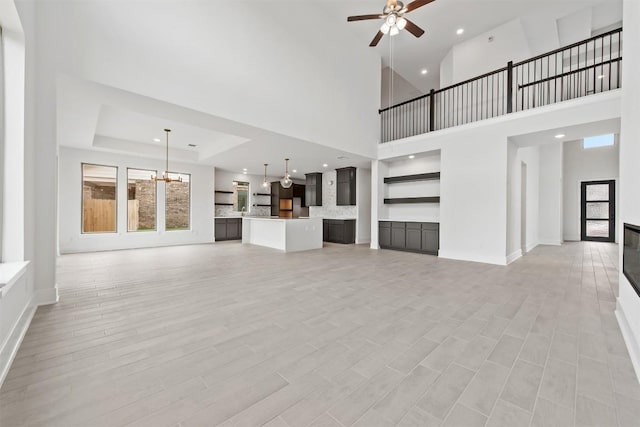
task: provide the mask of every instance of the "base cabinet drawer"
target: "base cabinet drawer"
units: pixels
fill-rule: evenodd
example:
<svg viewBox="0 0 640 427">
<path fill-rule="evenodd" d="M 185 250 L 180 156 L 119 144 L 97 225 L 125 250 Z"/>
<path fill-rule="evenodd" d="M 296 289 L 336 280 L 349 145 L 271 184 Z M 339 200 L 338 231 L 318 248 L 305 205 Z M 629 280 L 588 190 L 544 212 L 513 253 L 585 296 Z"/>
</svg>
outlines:
<svg viewBox="0 0 640 427">
<path fill-rule="evenodd" d="M 381 249 L 389 249 L 437 255 L 439 250 L 439 223 L 433 223 L 405 222 L 387 221 L 379 221 L 379 244 Z"/>
<path fill-rule="evenodd" d="M 325 219 L 323 222 L 323 241 L 335 243 L 348 244 L 355 243 L 355 220 L 343 220 Z"/>
</svg>

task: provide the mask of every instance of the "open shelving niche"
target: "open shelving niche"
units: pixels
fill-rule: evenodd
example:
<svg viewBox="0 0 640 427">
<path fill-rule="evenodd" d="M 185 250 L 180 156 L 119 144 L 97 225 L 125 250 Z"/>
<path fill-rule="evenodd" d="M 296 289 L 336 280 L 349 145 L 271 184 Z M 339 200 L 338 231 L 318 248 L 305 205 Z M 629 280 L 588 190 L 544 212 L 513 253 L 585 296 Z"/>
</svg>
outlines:
<svg viewBox="0 0 640 427">
<path fill-rule="evenodd" d="M 270 202 L 271 194 L 269 193 L 256 192 L 251 194 L 255 197 L 253 198 L 260 197 L 266 197 L 270 198 L 268 199 Z M 253 205 L 251 206 L 258 207 L 271 207 L 271 205 L 269 202 L 268 204 L 262 203 L 256 202 L 258 203 L 253 203 Z"/>
<path fill-rule="evenodd" d="M 379 182 L 382 191 L 378 219 L 379 223 L 395 223 L 415 224 L 407 228 L 424 224 L 432 224 L 439 229 L 440 217 L 440 171 L 441 161 L 440 149 L 431 152 L 417 153 L 414 159 L 405 157 L 381 162 L 380 173 L 381 178 Z"/>
<path fill-rule="evenodd" d="M 232 206 L 235 204 L 226 202 L 220 201 L 218 201 L 217 196 L 214 201 L 215 206 Z M 215 190 L 214 192 L 216 196 L 223 194 L 227 195 L 230 194 L 234 194 L 234 192 L 233 191 L 223 190 Z"/>
</svg>

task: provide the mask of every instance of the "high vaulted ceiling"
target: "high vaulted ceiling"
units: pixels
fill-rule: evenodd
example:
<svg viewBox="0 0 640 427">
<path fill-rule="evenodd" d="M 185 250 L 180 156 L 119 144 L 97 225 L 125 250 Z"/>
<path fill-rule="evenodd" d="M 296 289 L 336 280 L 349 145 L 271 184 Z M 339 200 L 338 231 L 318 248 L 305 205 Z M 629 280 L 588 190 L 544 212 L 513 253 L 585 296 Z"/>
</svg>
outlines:
<svg viewBox="0 0 640 427">
<path fill-rule="evenodd" d="M 380 21 L 347 22 L 347 16 L 380 12 L 386 0 L 268 0 L 257 5 L 251 0 L 238 0 L 233 4 L 237 9 L 236 21 L 240 22 L 249 15 L 257 23 L 280 35 L 259 50 L 264 56 L 251 56 L 242 43 L 231 49 L 218 48 L 219 66 L 215 55 L 210 55 L 209 67 L 203 66 L 202 75 L 206 76 L 212 68 L 226 71 L 211 82 L 198 74 L 192 77 L 181 68 L 175 68 L 182 58 L 157 71 L 155 78 L 163 84 L 175 74 L 180 74 L 179 84 L 167 85 L 178 102 L 171 103 L 166 91 L 154 93 L 136 73 L 140 71 L 138 58 L 123 68 L 127 73 L 106 69 L 103 75 L 74 78 L 59 75 L 57 91 L 57 139 L 60 145 L 145 157 L 164 158 L 164 128 L 171 127 L 170 156 L 172 160 L 213 166 L 238 173 L 246 167 L 250 173 L 263 174 L 263 163 L 270 163 L 270 171 L 281 170 L 284 157 L 292 158 L 290 167 L 299 171 L 294 176 L 299 178 L 306 172 L 321 171 L 325 162 L 331 168 L 347 166 L 369 167 L 370 159 L 352 152 L 335 143 L 330 147 L 309 141 L 334 142 L 355 124 L 364 123 L 363 115 L 376 112 L 375 97 L 367 98 L 367 112 L 347 94 L 349 85 L 358 85 L 357 73 L 334 64 L 343 64 L 357 49 L 380 54 L 383 67 L 392 67 L 395 73 L 383 72 L 383 76 L 393 75 L 404 80 L 403 85 L 421 92 L 439 87 L 440 62 L 454 45 L 472 39 L 514 19 L 525 20 L 529 45 L 551 45 L 539 42 L 550 34 L 535 26 L 542 21 L 548 23 L 591 7 L 591 28 L 601 28 L 620 20 L 621 0 L 438 0 L 411 13 L 409 18 L 427 31 L 419 40 L 404 32 L 393 38 L 387 37 L 374 49 L 368 46 L 380 25 Z M 110 47 L 106 35 L 129 36 L 136 45 L 125 50 L 131 54 L 163 53 L 168 47 L 156 39 L 165 32 L 153 33 L 152 28 L 137 29 L 138 21 L 117 8 L 92 8 L 92 2 L 72 2 L 74 12 L 76 7 L 92 19 L 92 42 L 99 41 L 102 47 Z M 182 41 L 171 49 L 180 54 L 190 41 L 193 53 L 212 50 L 201 39 L 219 40 L 219 36 L 205 21 L 197 38 L 187 30 L 194 18 L 186 13 L 172 30 Z M 225 88 L 241 81 L 250 105 L 236 104 L 229 115 L 222 115 L 232 97 L 221 97 Z M 264 30 L 249 26 L 241 30 L 250 33 L 246 38 L 247 49 L 265 37 Z M 294 64 L 289 56 L 279 63 L 264 52 L 275 46 L 286 52 L 295 49 Z M 282 122 L 306 125 L 287 127 L 297 138 L 265 129 L 281 118 Z M 299 85 L 287 109 L 283 107 L 282 92 L 290 83 Z M 255 59 L 255 68 L 238 70 L 232 67 L 239 59 L 233 55 Z M 154 10 L 153 4 L 139 0 L 132 9 L 141 15 Z M 99 50 L 86 43 L 86 52 L 72 57 L 84 66 L 90 53 Z M 263 11 L 275 14 L 279 25 L 269 29 Z M 160 8 L 155 19 L 173 20 L 165 15 L 169 9 Z M 362 143 L 375 150 L 373 132 Z M 313 96 L 325 102 L 324 110 L 309 101 Z M 118 33 L 106 28 L 114 20 L 118 21 Z M 300 33 L 301 27 L 310 27 L 313 38 Z M 251 107 L 258 112 L 252 116 L 238 114 Z M 309 76 L 319 67 L 326 67 L 315 79 Z M 206 11 L 215 6 L 204 1 L 199 7 Z M 206 94 L 207 85 L 216 88 L 214 97 Z M 318 81 L 329 74 L 333 85 Z M 333 128 L 341 130 L 335 135 L 324 131 Z M 197 94 L 194 99 L 173 94 Z M 105 85 L 92 82 L 93 78 L 105 80 Z M 103 9 L 115 14 L 105 19 Z M 220 100 L 219 104 L 203 102 L 210 99 Z M 456 35 L 457 28 L 465 28 L 462 35 Z M 338 111 L 332 122 L 327 116 Z M 425 68 L 430 72 L 424 76 L 419 71 Z M 374 54 L 370 65 L 378 65 Z M 299 97 L 307 102 L 296 106 Z M 95 31 L 96 23 L 106 26 Z M 338 55 L 336 43 L 343 44 Z M 196 53 L 187 58 L 196 62 Z M 225 117 L 241 117 L 239 122 Z M 288 78 L 276 80 L 284 73 Z M 317 123 L 307 117 L 318 117 Z M 375 78 L 366 89 L 376 84 Z M 197 67 L 187 67 L 189 72 Z"/>
<path fill-rule="evenodd" d="M 621 21 L 622 0 L 437 0 L 412 12 L 406 16 L 426 31 L 422 37 L 417 39 L 404 30 L 395 37 L 385 36 L 376 48 L 367 46 L 378 30 L 382 21 L 373 20 L 347 23 L 346 16 L 381 13 L 386 0 L 352 0 L 328 1 L 316 0 L 320 4 L 324 5 L 334 21 L 331 25 L 345 25 L 361 43 L 362 49 L 374 49 L 383 57 L 383 66 L 389 66 L 416 88 L 423 93 L 439 88 L 440 63 L 452 46 L 485 33 L 505 23 L 518 18 L 526 21 L 527 34 L 530 44 L 535 44 L 538 38 L 550 37 L 545 27 L 536 28 L 538 23 L 554 21 L 586 8 L 594 8 L 592 28 L 596 29 Z M 458 28 L 463 28 L 465 32 L 461 35 L 455 34 Z M 429 74 L 421 75 L 421 69 L 427 69 Z M 406 0 L 405 5 L 412 1 Z"/>
</svg>

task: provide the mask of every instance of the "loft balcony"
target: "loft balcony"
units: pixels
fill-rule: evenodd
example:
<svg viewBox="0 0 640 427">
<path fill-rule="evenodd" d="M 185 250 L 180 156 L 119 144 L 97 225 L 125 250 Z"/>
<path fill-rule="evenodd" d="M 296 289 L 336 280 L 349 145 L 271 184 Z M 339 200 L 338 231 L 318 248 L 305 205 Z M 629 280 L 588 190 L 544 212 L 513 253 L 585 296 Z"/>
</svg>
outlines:
<svg viewBox="0 0 640 427">
<path fill-rule="evenodd" d="M 380 110 L 382 143 L 436 131 L 535 108 L 621 88 L 622 50 L 622 27 L 544 54 L 517 63 L 509 62 L 505 67 L 465 81 L 437 90 L 432 90 L 427 94 Z"/>
</svg>

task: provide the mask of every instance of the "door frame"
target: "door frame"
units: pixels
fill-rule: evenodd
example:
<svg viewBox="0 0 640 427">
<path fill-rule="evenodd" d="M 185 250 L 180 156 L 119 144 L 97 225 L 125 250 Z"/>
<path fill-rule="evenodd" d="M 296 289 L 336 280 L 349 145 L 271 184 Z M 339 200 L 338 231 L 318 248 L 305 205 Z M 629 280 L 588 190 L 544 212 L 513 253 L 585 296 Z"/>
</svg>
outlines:
<svg viewBox="0 0 640 427">
<path fill-rule="evenodd" d="M 581 227 L 581 241 L 590 241 L 609 242 L 614 243 L 616 236 L 616 180 L 597 180 L 595 181 L 585 181 L 581 182 L 581 196 L 580 200 L 581 210 L 581 217 L 580 221 Z M 605 202 L 609 203 L 609 237 L 588 237 L 586 233 L 586 222 L 589 220 L 602 220 L 593 218 L 591 219 L 587 218 L 586 205 L 587 205 L 586 196 L 586 189 L 588 185 L 600 185 L 605 184 L 609 185 L 609 200 L 588 201 L 591 203 Z"/>
</svg>

